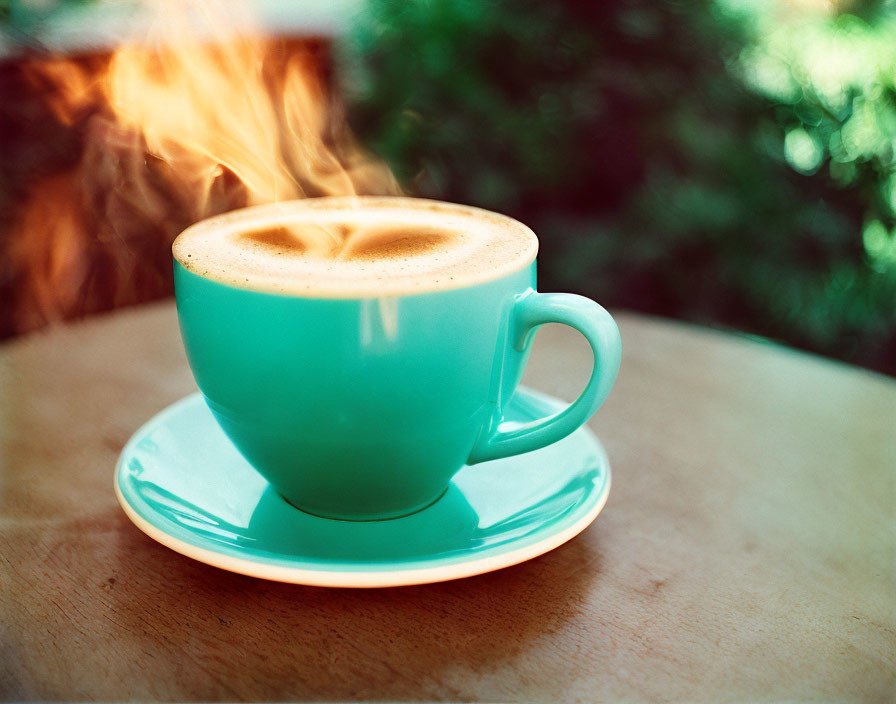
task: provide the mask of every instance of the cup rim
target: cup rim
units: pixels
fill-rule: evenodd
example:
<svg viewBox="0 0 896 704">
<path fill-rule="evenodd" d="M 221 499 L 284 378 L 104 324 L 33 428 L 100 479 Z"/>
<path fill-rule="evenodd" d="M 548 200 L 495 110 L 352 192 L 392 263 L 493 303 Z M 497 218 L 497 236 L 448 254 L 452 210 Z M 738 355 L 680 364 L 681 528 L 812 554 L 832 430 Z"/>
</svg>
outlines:
<svg viewBox="0 0 896 704">
<path fill-rule="evenodd" d="M 423 198 L 400 196 L 324 196 L 244 207 L 198 221 L 185 229 L 172 243 L 172 252 L 175 262 L 192 274 L 223 285 L 255 292 L 307 298 L 360 298 L 401 296 L 465 288 L 498 280 L 525 269 L 535 261 L 538 250 L 538 240 L 531 228 L 509 216 L 473 206 Z M 470 275 L 451 282 L 435 280 L 435 285 L 419 282 L 403 287 L 400 282 L 383 287 L 381 280 L 371 279 L 369 291 L 363 282 L 344 291 L 335 283 L 331 286 L 320 284 L 315 288 L 303 290 L 280 281 L 245 280 L 216 270 L 213 274 L 197 265 L 196 260 L 188 261 L 186 242 L 205 232 L 220 230 L 236 232 L 288 224 L 291 218 L 304 220 L 310 211 L 334 212 L 373 211 L 406 211 L 410 209 L 423 214 L 425 218 L 436 219 L 440 213 L 455 218 L 469 217 L 486 227 L 509 229 L 521 237 L 521 249 L 504 265 L 481 269 Z"/>
</svg>

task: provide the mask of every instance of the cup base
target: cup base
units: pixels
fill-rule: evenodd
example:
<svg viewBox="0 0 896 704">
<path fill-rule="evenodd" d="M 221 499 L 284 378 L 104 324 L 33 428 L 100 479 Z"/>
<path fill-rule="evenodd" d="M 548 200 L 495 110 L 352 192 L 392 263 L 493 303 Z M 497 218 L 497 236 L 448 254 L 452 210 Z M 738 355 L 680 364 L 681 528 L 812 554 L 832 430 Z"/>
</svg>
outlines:
<svg viewBox="0 0 896 704">
<path fill-rule="evenodd" d="M 319 512 L 321 511 L 310 510 L 299 505 L 282 494 L 279 494 L 291 507 L 309 515 L 330 520 L 334 520 L 348 522 L 371 522 L 392 520 L 406 517 L 427 509 L 436 503 L 444 496 L 448 489 L 446 486 L 435 498 L 427 501 L 411 509 L 406 509 L 392 513 L 380 513 L 368 515 L 355 515 L 349 516 L 342 514 Z"/>
</svg>

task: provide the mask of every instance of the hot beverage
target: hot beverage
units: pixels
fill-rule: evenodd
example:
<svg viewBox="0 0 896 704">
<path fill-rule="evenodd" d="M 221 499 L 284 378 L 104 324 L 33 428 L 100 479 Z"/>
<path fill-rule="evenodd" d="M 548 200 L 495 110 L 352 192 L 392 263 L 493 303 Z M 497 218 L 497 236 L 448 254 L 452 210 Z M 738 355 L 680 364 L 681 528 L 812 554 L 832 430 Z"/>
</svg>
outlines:
<svg viewBox="0 0 896 704">
<path fill-rule="evenodd" d="M 542 294 L 535 291 L 536 238 L 529 228 L 509 218 L 473 208 L 424 200 L 364 197 L 311 199 L 245 209 L 207 220 L 189 228 L 174 242 L 176 299 L 186 352 L 199 388 L 220 426 L 247 460 L 290 504 L 315 515 L 352 520 L 384 519 L 408 514 L 437 501 L 462 466 L 523 453 L 558 441 L 586 422 L 609 392 L 618 369 L 620 354 L 618 331 L 610 315 L 591 300 L 568 294 Z M 525 423 L 505 422 L 504 411 L 521 378 L 535 329 L 546 322 L 561 322 L 579 330 L 593 347 L 595 362 L 590 380 L 579 398 L 562 412 Z"/>
<path fill-rule="evenodd" d="M 463 287 L 498 278 L 533 261 L 539 243 L 530 229 L 513 219 L 473 208 L 417 199 L 364 197 L 316 199 L 246 209 L 207 220 L 186 230 L 174 243 L 174 256 L 187 270 L 229 285 L 256 290 L 307 296 L 378 297 Z"/>
</svg>

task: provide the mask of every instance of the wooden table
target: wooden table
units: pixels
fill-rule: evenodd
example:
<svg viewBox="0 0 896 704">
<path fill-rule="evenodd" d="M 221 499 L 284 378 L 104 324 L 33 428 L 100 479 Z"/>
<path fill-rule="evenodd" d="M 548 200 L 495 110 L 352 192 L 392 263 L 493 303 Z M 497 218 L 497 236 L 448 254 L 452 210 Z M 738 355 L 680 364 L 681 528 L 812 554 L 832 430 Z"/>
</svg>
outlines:
<svg viewBox="0 0 896 704">
<path fill-rule="evenodd" d="M 148 417 L 195 388 L 179 342 L 174 308 L 167 302 L 68 325 L 5 345 L 0 358 L 0 698 L 68 700 L 207 700 L 372 699 L 411 700 L 893 701 L 896 689 L 896 381 L 747 339 L 627 314 L 618 315 L 625 348 L 621 374 L 610 399 L 591 423 L 608 450 L 615 478 L 609 502 L 597 522 L 576 539 L 541 558 L 495 573 L 443 584 L 381 590 L 333 590 L 267 582 L 213 569 L 161 547 L 128 522 L 112 494 L 112 468 L 125 441 Z M 576 394 L 590 364 L 586 346 L 574 333 L 550 325 L 539 335 L 526 383 L 568 399 Z"/>
</svg>

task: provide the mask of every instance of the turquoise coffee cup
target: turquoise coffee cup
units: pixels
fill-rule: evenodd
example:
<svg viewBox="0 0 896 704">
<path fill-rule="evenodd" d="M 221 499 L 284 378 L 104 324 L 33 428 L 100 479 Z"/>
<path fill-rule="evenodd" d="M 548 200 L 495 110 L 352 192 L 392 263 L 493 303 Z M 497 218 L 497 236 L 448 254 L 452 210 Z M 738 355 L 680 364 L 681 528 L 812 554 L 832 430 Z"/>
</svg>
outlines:
<svg viewBox="0 0 896 704">
<path fill-rule="evenodd" d="M 311 297 L 246 289 L 195 273 L 175 260 L 174 271 L 178 316 L 188 359 L 198 385 L 220 426 L 243 456 L 292 505 L 315 515 L 348 520 L 385 519 L 409 514 L 433 503 L 445 492 L 454 474 L 463 466 L 528 452 L 558 441 L 584 424 L 603 402 L 615 380 L 620 362 L 620 340 L 616 323 L 600 305 L 579 295 L 537 292 L 535 256 L 513 271 L 474 285 L 379 298 Z M 580 397 L 559 413 L 524 425 L 502 422 L 502 411 L 519 383 L 537 326 L 560 322 L 581 331 L 595 352 L 592 375 Z M 514 481 L 509 467 L 507 481 Z"/>
</svg>

